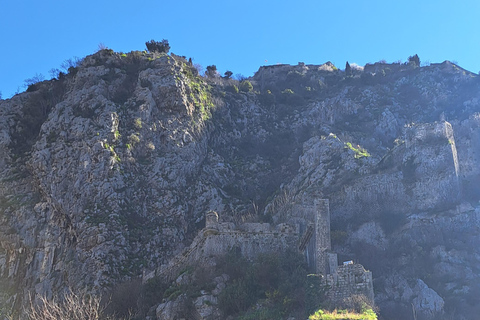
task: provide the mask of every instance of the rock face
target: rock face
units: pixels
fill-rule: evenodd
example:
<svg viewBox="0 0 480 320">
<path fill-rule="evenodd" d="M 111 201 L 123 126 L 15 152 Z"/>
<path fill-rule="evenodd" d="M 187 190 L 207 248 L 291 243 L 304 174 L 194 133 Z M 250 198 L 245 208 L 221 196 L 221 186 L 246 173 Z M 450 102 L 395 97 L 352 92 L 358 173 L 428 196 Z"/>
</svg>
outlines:
<svg viewBox="0 0 480 320">
<path fill-rule="evenodd" d="M 373 271 L 376 300 L 386 319 L 413 319 L 412 304 L 418 319 L 439 319 L 443 316 L 470 319 L 479 312 L 480 255 L 478 251 L 480 206 L 480 78 L 449 62 L 419 68 L 409 65 L 376 63 L 347 76 L 331 64 L 263 67 L 250 79 L 253 91 L 234 80 L 199 77 L 197 71 L 182 56 L 136 52 L 123 55 L 104 50 L 85 58 L 81 64 L 59 79 L 39 83 L 9 100 L 0 100 L 0 252 L 1 310 L 21 309 L 31 294 L 54 296 L 69 288 L 103 293 L 122 282 L 159 267 L 185 248 L 204 224 L 204 213 L 213 209 L 232 221 L 274 221 L 277 225 L 287 220 L 285 210 L 293 201 L 311 203 L 320 198 L 330 199 L 333 249 L 347 260 L 354 259 Z M 178 304 L 204 305 L 204 318 L 217 316 L 207 302 L 210 292 L 193 300 L 158 301 L 155 313 L 174 316 Z"/>
</svg>

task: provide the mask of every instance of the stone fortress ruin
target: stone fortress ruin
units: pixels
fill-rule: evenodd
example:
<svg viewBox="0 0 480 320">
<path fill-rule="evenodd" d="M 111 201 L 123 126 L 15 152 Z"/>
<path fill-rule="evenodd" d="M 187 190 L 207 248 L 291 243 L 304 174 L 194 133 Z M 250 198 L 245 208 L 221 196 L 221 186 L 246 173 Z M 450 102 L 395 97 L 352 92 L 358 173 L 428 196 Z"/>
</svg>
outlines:
<svg viewBox="0 0 480 320">
<path fill-rule="evenodd" d="M 297 204 L 293 205 L 287 222 L 274 225 L 267 223 L 244 223 L 237 225 L 231 222 L 220 222 L 218 214 L 212 211 L 207 212 L 205 228 L 196 236 L 191 245 L 165 265 L 150 274 L 145 276 L 144 280 L 157 275 L 167 281 L 174 281 L 184 266 L 207 262 L 211 259 L 225 255 L 234 247 L 238 248 L 246 259 L 253 259 L 261 253 L 279 252 L 288 248 L 298 250 L 304 254 L 309 267 L 313 272 L 322 276 L 323 283 L 327 289 L 326 297 L 335 305 L 354 295 L 363 295 L 373 303 L 374 299 L 372 275 L 370 271 L 366 271 L 363 266 L 349 261 L 340 266 L 338 264 L 337 255 L 331 251 L 329 201 L 325 199 L 315 201 L 314 205 Z"/>
</svg>

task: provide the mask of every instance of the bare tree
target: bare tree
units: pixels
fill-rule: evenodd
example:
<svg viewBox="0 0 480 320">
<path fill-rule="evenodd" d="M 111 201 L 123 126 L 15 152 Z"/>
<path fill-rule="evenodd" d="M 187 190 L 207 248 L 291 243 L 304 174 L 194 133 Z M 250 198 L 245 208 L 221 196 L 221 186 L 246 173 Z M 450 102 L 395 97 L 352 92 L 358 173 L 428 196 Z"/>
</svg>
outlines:
<svg viewBox="0 0 480 320">
<path fill-rule="evenodd" d="M 45 297 L 40 297 L 38 303 L 36 304 L 31 301 L 30 308 L 26 310 L 27 315 L 29 320 L 94 320 L 101 319 L 112 320 L 115 318 L 103 316 L 103 308 L 98 297 L 90 295 L 84 292 L 79 294 L 70 291 L 62 299 L 58 299 L 58 297 L 49 300 Z"/>
<path fill-rule="evenodd" d="M 56 68 L 53 68 L 49 70 L 49 73 L 52 79 L 54 79 L 58 78 L 59 74 L 60 74 L 60 70 Z"/>
<path fill-rule="evenodd" d="M 99 43 L 98 46 L 98 50 L 96 51 L 101 51 L 109 48 L 103 43 Z"/>
<path fill-rule="evenodd" d="M 237 73 L 234 78 L 235 79 L 241 82 L 247 79 L 247 77 L 239 73 Z"/>
<path fill-rule="evenodd" d="M 33 77 L 25 79 L 24 82 L 24 87 L 29 87 L 45 80 L 45 77 L 40 73 L 36 73 Z"/>
<path fill-rule="evenodd" d="M 196 63 L 193 65 L 194 67 L 197 71 L 199 75 L 202 75 L 204 69 L 202 65 L 198 63 Z"/>
<path fill-rule="evenodd" d="M 68 59 L 63 62 L 62 63 L 60 66 L 62 70 L 66 73 L 70 72 L 71 70 L 71 68 L 75 68 L 79 66 L 81 63 L 83 59 L 82 59 L 78 57 L 75 57 Z"/>
</svg>

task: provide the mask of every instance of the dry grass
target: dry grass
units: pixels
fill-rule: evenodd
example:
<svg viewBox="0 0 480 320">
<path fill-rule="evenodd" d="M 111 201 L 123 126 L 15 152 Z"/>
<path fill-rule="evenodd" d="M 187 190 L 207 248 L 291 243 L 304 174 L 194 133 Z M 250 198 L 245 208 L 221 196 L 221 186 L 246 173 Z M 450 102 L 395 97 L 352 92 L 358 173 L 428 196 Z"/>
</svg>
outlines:
<svg viewBox="0 0 480 320">
<path fill-rule="evenodd" d="M 357 313 L 352 311 L 346 310 L 335 310 L 331 312 L 319 310 L 312 315 L 307 319 L 312 320 L 377 320 L 377 316 L 372 309 L 366 309 L 361 313 Z"/>
<path fill-rule="evenodd" d="M 26 310 L 28 320 L 97 320 L 101 319 L 108 320 L 112 320 L 115 318 L 103 316 L 103 309 L 99 297 L 89 295 L 85 293 L 77 294 L 73 292 L 69 292 L 61 299 L 56 298 L 49 300 L 45 297 L 39 297 L 37 303 L 30 302 L 30 308 Z"/>
</svg>

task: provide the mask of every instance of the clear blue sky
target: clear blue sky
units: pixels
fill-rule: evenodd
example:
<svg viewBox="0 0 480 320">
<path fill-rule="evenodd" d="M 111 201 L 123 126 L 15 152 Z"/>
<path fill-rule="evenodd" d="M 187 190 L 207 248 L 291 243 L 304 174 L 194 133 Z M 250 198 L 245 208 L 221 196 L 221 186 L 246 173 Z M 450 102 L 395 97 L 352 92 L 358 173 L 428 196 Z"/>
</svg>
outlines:
<svg viewBox="0 0 480 320">
<path fill-rule="evenodd" d="M 144 50 L 146 41 L 168 39 L 173 53 L 190 57 L 203 66 L 215 64 L 221 73 L 227 70 L 250 77 L 261 65 L 281 63 L 296 64 L 299 60 L 311 65 L 331 61 L 340 68 L 344 68 L 346 61 L 362 65 L 384 59 L 390 62 L 407 59 L 409 55 L 418 54 L 421 61 L 438 62 L 450 60 L 473 72 L 480 71 L 480 0 L 447 1 L 443 0 L 390 1 L 380 0 L 324 0 L 270 1 L 253 0 L 189 1 L 140 0 L 132 1 L 85 0 L 75 2 L 67 0 L 0 0 L 0 91 L 6 99 L 19 89 L 23 91 L 24 80 L 40 73 L 49 79 L 49 69 L 59 67 L 63 61 L 75 56 L 82 57 L 97 51 L 99 42 L 116 51 Z"/>
</svg>

